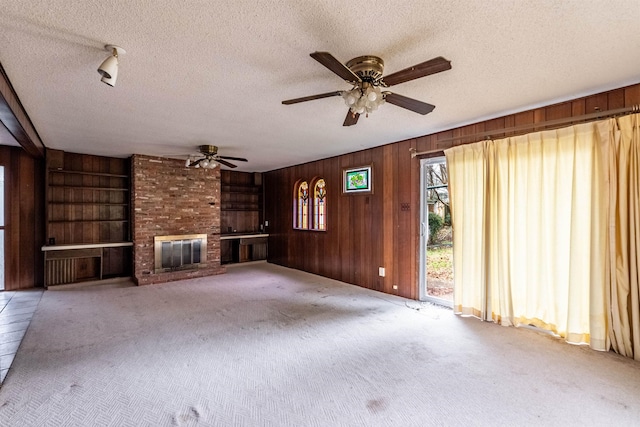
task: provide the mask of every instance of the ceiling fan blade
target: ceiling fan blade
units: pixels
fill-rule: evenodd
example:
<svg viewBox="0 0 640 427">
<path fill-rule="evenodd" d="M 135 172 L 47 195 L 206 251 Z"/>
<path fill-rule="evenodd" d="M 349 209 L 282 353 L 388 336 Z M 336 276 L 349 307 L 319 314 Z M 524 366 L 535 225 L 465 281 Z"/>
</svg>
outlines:
<svg viewBox="0 0 640 427">
<path fill-rule="evenodd" d="M 231 163 L 226 161 L 219 158 L 214 158 L 213 160 L 217 162 L 230 168 L 236 168 L 237 166 Z"/>
<path fill-rule="evenodd" d="M 343 124 L 343 126 L 351 126 L 356 124 L 359 118 L 360 114 L 356 113 L 355 114 L 353 113 L 349 110 Z"/>
<path fill-rule="evenodd" d="M 287 105 L 319 99 L 336 96 L 340 96 L 342 92 L 338 91 L 334 91 L 334 92 L 325 93 L 316 95 L 313 95 L 305 97 L 293 99 L 282 101 L 282 104 Z"/>
<path fill-rule="evenodd" d="M 225 156 L 218 156 L 215 158 L 220 159 L 232 160 L 237 161 L 248 162 L 248 160 L 244 158 L 235 157 Z"/>
<path fill-rule="evenodd" d="M 431 112 L 435 107 L 434 105 L 430 104 L 400 95 L 395 93 L 387 92 L 385 95 L 385 101 L 395 105 L 415 112 L 420 114 L 425 115 Z"/>
<path fill-rule="evenodd" d="M 442 57 L 437 57 L 435 58 L 413 66 L 391 74 L 382 78 L 383 81 L 386 86 L 390 86 L 402 83 L 451 69 L 451 62 Z"/>
<path fill-rule="evenodd" d="M 199 166 L 203 159 L 202 158 L 197 160 L 196 160 L 192 162 L 187 166 L 189 167 L 194 167 Z"/>
<path fill-rule="evenodd" d="M 310 56 L 319 62 L 331 71 L 346 81 L 351 83 L 360 82 L 361 78 L 347 67 L 339 61 L 328 52 L 315 52 L 310 54 Z"/>
</svg>

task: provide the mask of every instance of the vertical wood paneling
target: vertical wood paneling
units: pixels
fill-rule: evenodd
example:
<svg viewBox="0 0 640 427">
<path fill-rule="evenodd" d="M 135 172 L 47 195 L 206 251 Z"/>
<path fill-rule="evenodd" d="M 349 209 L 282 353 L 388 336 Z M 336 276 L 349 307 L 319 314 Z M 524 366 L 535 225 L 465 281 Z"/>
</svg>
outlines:
<svg viewBox="0 0 640 427">
<path fill-rule="evenodd" d="M 44 243 L 43 225 L 45 220 L 43 201 L 44 187 L 43 172 L 44 166 L 42 161 L 31 157 L 21 149 L 14 147 L 0 146 L 0 165 L 5 166 L 5 290 L 27 289 L 38 286 L 43 286 L 43 277 L 44 259 L 40 248 Z"/>
<path fill-rule="evenodd" d="M 586 109 L 585 114 L 593 113 L 599 111 L 604 111 L 608 109 L 608 98 L 607 93 L 597 94 L 592 96 L 586 97 L 585 102 Z"/>
<path fill-rule="evenodd" d="M 624 88 L 625 107 L 630 107 L 636 105 L 640 105 L 640 84 Z"/>
<path fill-rule="evenodd" d="M 382 226 L 383 230 L 382 239 L 380 243 L 383 246 L 382 263 L 378 266 L 385 267 L 385 274 L 382 291 L 390 294 L 392 290 L 393 274 L 394 270 L 393 265 L 394 260 L 393 243 L 394 223 L 393 202 L 395 183 L 395 177 L 393 149 L 394 145 L 386 145 L 382 148 L 383 152 L 382 169 L 383 183 L 382 218 Z"/>
<path fill-rule="evenodd" d="M 265 173 L 265 194 L 266 220 L 270 220 L 269 261 L 286 266 L 316 273 L 345 282 L 410 298 L 418 298 L 419 236 L 419 204 L 420 200 L 419 159 L 410 157 L 409 147 L 422 151 L 448 148 L 454 145 L 479 141 L 478 137 L 450 140 L 451 138 L 590 113 L 597 106 L 603 110 L 640 104 L 640 84 L 609 92 L 515 114 L 405 141 Z M 301 231 L 292 229 L 292 190 L 297 179 L 310 179 L 322 175 L 328 187 L 328 232 Z M 342 168 L 370 164 L 374 165 L 374 195 L 341 196 Z M 386 278 L 378 278 L 378 267 L 386 267 Z"/>
<path fill-rule="evenodd" d="M 567 102 L 559 104 L 553 106 L 547 107 L 545 116 L 547 120 L 555 120 L 564 118 L 571 117 L 572 113 L 571 102 Z"/>
<path fill-rule="evenodd" d="M 19 191 L 21 179 L 20 172 L 20 154 L 12 152 L 9 161 L 9 166 L 5 170 L 5 204 L 8 204 L 9 210 L 9 215 L 5 217 L 5 233 L 8 237 L 9 245 L 7 245 L 7 239 L 5 239 L 5 289 L 9 290 L 21 288 L 20 281 L 22 276 L 20 273 L 20 249 L 22 245 L 20 243 L 20 222 L 21 216 Z M 11 280 L 7 278 L 10 272 L 12 276 Z"/>
<path fill-rule="evenodd" d="M 607 101 L 609 109 L 615 109 L 624 108 L 624 89 L 617 89 L 619 90 L 614 90 L 608 93 L 607 94 Z"/>
<path fill-rule="evenodd" d="M 35 241 L 34 228 L 36 219 L 34 210 L 35 206 L 35 194 L 34 189 L 35 165 L 34 160 L 25 156 L 19 156 L 20 177 L 18 184 L 19 199 L 18 199 L 20 215 L 19 222 L 19 236 L 27 241 Z M 33 272 L 23 264 L 27 260 L 32 260 L 36 259 L 34 245 L 26 244 L 20 244 L 19 253 L 20 255 L 18 277 L 19 283 L 30 283 L 33 279 Z"/>
<path fill-rule="evenodd" d="M 411 174 L 412 160 L 409 154 L 410 141 L 402 141 L 398 143 L 399 156 L 398 154 L 398 201 L 394 207 L 399 212 L 398 217 L 397 237 L 396 238 L 398 248 L 397 255 L 398 281 L 396 284 L 398 287 L 396 294 L 410 298 L 411 294 L 411 288 L 415 285 L 411 282 L 411 272 L 413 269 L 412 260 L 414 255 L 414 241 L 411 234 L 413 218 L 412 212 L 415 212 L 416 206 L 412 206 L 412 193 L 417 190 L 411 181 Z"/>
</svg>

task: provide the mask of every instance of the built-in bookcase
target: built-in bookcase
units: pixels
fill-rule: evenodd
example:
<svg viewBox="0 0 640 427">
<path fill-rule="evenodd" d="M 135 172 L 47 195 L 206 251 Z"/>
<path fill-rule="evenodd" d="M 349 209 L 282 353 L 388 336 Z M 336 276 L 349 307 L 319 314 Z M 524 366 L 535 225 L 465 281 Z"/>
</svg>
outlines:
<svg viewBox="0 0 640 427">
<path fill-rule="evenodd" d="M 49 284 L 66 283 L 79 280 L 100 278 L 131 274 L 131 246 L 112 246 L 116 244 L 130 243 L 130 168 L 129 159 L 116 158 L 63 152 L 58 150 L 47 150 L 46 167 L 46 258 L 50 260 L 47 264 L 45 281 Z M 68 245 L 99 245 L 88 252 L 79 252 L 75 249 L 67 250 Z M 88 253 L 92 256 L 79 256 Z"/>
</svg>

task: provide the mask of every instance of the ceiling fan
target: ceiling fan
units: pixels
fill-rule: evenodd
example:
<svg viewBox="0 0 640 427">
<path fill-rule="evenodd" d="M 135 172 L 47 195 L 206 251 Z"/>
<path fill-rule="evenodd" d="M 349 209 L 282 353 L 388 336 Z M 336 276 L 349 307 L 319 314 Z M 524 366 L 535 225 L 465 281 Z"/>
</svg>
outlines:
<svg viewBox="0 0 640 427">
<path fill-rule="evenodd" d="M 186 161 L 186 167 L 203 168 L 208 168 L 212 169 L 216 167 L 218 162 L 219 163 L 230 168 L 236 168 L 236 165 L 227 161 L 228 160 L 247 162 L 248 160 L 244 158 L 225 156 L 218 155 L 218 147 L 213 145 L 200 145 L 198 148 L 199 153 L 204 157 L 198 158 L 194 158 L 190 155 Z"/>
<path fill-rule="evenodd" d="M 384 62 L 380 57 L 370 55 L 353 58 L 344 65 L 328 52 L 314 52 L 309 55 L 354 87 L 348 91 L 336 91 L 282 101 L 283 104 L 287 105 L 335 96 L 342 96 L 349 109 L 346 117 L 343 126 L 350 126 L 356 124 L 361 113 L 368 114 L 376 109 L 386 101 L 397 106 L 410 110 L 423 115 L 430 113 L 436 106 L 388 91 L 382 91 L 381 89 L 451 69 L 451 62 L 442 57 L 437 57 L 383 77 Z"/>
</svg>

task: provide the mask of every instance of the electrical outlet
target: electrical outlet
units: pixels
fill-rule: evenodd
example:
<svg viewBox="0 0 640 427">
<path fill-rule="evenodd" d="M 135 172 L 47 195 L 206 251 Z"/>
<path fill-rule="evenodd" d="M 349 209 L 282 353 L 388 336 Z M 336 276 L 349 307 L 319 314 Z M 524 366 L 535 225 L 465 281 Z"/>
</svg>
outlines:
<svg viewBox="0 0 640 427">
<path fill-rule="evenodd" d="M 269 222 L 267 219 L 264 223 L 265 227 L 268 227 L 269 226 Z"/>
<path fill-rule="evenodd" d="M 385 277 L 385 268 L 383 267 L 379 267 L 379 276 L 381 277 Z"/>
<path fill-rule="evenodd" d="M 398 289 L 398 285 L 393 285 L 393 290 L 397 290 Z"/>
</svg>

